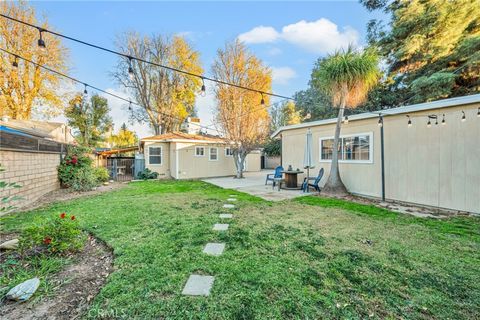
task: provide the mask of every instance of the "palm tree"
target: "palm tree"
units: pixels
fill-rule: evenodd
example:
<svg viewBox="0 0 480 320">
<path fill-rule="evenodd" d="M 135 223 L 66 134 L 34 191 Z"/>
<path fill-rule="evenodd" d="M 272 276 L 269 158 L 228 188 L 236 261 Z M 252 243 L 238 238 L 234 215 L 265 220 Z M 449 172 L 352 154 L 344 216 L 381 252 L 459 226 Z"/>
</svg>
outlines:
<svg viewBox="0 0 480 320">
<path fill-rule="evenodd" d="M 381 75 L 379 67 L 379 58 L 375 51 L 371 49 L 360 51 L 354 50 L 351 46 L 347 49 L 336 52 L 319 61 L 312 74 L 312 81 L 316 88 L 323 91 L 331 97 L 333 106 L 339 108 L 334 138 L 331 166 L 330 174 L 323 191 L 330 194 L 341 195 L 348 194 L 339 174 L 338 161 L 338 149 L 341 126 L 345 108 L 354 108 L 364 102 L 369 92 L 376 84 Z"/>
</svg>

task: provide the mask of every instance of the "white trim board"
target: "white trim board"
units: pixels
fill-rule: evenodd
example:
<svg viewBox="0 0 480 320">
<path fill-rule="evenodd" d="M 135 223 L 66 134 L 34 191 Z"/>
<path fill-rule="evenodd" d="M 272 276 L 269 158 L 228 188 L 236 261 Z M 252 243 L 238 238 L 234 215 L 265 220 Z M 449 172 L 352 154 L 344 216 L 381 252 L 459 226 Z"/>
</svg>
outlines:
<svg viewBox="0 0 480 320">
<path fill-rule="evenodd" d="M 340 135 L 340 139 L 345 138 L 357 136 L 369 136 L 369 160 L 338 160 L 339 163 L 363 164 L 372 164 L 374 163 L 373 159 L 374 155 L 374 133 L 372 132 L 365 132 L 361 133 L 354 133 L 350 134 Z M 332 159 L 321 159 L 322 145 L 321 145 L 323 140 L 329 140 L 334 139 L 334 136 L 330 136 L 326 137 L 320 137 L 319 140 L 319 155 L 318 153 L 319 159 L 319 163 L 330 163 Z"/>
</svg>

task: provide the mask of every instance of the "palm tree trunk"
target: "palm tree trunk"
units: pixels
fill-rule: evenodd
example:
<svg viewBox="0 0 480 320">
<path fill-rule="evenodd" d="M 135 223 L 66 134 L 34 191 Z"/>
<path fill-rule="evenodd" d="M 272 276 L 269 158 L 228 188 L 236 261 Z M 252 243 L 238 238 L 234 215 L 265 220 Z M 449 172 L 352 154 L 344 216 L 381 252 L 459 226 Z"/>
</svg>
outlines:
<svg viewBox="0 0 480 320">
<path fill-rule="evenodd" d="M 338 156 L 338 150 L 340 134 L 344 111 L 345 105 L 344 98 L 339 109 L 338 116 L 335 131 L 332 155 L 330 174 L 326 183 L 323 189 L 323 192 L 326 193 L 339 196 L 347 195 L 348 192 L 342 181 L 339 173 Z"/>
</svg>

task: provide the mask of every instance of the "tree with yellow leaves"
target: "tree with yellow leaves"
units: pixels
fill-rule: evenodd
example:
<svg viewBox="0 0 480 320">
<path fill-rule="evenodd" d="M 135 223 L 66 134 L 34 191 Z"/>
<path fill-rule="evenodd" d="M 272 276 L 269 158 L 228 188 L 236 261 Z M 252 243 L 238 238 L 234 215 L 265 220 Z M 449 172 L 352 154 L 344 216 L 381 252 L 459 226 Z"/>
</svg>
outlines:
<svg viewBox="0 0 480 320">
<path fill-rule="evenodd" d="M 202 85 L 201 79 L 149 64 L 132 60 L 121 58 L 118 62 L 116 69 L 112 74 L 113 78 L 123 85 L 127 90 L 142 107 L 132 108 L 131 115 L 136 121 L 149 123 L 155 134 L 159 134 L 179 130 L 181 124 L 186 117 L 193 113 L 196 96 Z M 184 37 L 178 36 L 171 37 L 156 35 L 149 37 L 133 32 L 128 32 L 118 38 L 117 45 L 120 51 L 128 55 L 196 74 L 202 74 L 203 70 L 200 61 L 199 53 L 193 49 Z"/>
<path fill-rule="evenodd" d="M 219 131 L 224 132 L 225 138 L 230 142 L 237 171 L 236 178 L 242 178 L 244 169 L 246 156 L 254 149 L 260 146 L 268 137 L 270 120 L 267 108 L 269 101 L 269 96 L 263 96 L 258 92 L 240 89 L 235 87 L 222 84 L 218 84 L 215 89 L 217 104 L 216 116 L 219 123 Z M 237 40 L 226 44 L 225 49 L 219 49 L 212 67 L 212 72 L 215 78 L 222 81 L 266 92 L 271 91 L 271 70 L 263 65 L 262 61 L 248 51 L 244 44 Z"/>
<path fill-rule="evenodd" d="M 62 79 L 58 76 L 30 63 L 4 52 L 0 52 L 0 115 L 5 115 L 15 119 L 29 119 L 34 111 L 44 112 L 48 115 L 57 115 L 63 106 L 63 97 L 57 92 Z M 39 37 L 39 30 L 4 18 L 0 18 L 0 47 L 13 53 L 42 65 L 47 64 L 50 68 L 66 73 L 67 48 L 63 47 L 59 39 L 43 31 L 42 37 L 46 44 L 46 49 L 41 49 L 37 44 Z M 46 21 L 40 24 L 36 19 L 34 9 L 22 1 L 18 2 L 2 1 L 0 5 L 0 11 L 4 14 L 35 25 L 39 24 L 43 28 L 50 28 Z"/>
<path fill-rule="evenodd" d="M 124 147 L 128 147 L 135 146 L 138 142 L 138 138 L 136 134 L 132 131 L 128 129 L 125 123 L 123 123 L 119 130 L 117 134 L 113 134 L 108 138 L 108 142 L 114 147 L 120 148 Z"/>
</svg>

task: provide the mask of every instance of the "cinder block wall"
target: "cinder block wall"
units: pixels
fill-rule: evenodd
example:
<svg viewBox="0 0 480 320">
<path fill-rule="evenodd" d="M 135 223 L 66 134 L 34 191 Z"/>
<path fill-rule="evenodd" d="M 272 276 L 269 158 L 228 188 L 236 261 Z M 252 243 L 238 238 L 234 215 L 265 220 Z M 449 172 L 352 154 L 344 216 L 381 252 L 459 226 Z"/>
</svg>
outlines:
<svg viewBox="0 0 480 320">
<path fill-rule="evenodd" d="M 19 208 L 33 202 L 43 195 L 54 190 L 59 189 L 60 185 L 58 180 L 57 167 L 60 162 L 60 155 L 56 153 L 28 152 L 21 151 L 12 151 L 0 150 L 0 164 L 7 170 L 0 173 L 0 181 L 14 182 L 22 186 L 17 188 L 0 189 L 0 197 L 17 195 L 23 199 L 11 203 L 16 207 Z"/>
</svg>

